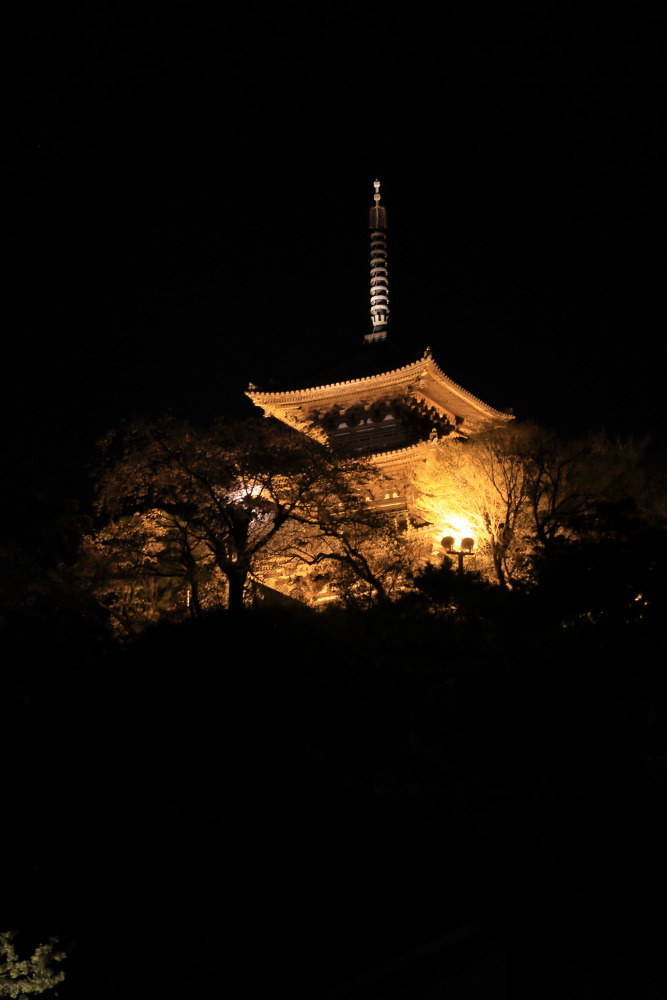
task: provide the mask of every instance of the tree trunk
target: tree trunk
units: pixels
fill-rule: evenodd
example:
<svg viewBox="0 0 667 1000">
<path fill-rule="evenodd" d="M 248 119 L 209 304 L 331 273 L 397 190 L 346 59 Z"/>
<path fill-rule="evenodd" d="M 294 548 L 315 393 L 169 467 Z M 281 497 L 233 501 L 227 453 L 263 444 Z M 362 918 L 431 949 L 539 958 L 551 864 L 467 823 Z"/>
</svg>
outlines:
<svg viewBox="0 0 667 1000">
<path fill-rule="evenodd" d="M 499 545 L 492 539 L 492 559 L 497 580 L 499 585 L 504 588 L 507 588 L 507 582 L 503 566 L 503 560 L 505 552 L 505 548 Z"/>
<path fill-rule="evenodd" d="M 191 619 L 196 619 L 201 618 L 202 612 L 199 594 L 199 587 L 196 579 L 192 578 L 190 581 L 190 591 L 189 612 Z"/>
<path fill-rule="evenodd" d="M 245 567 L 233 566 L 235 567 L 227 567 L 224 571 L 228 581 L 229 586 L 228 601 L 228 611 L 235 613 L 241 613 L 244 609 L 244 593 L 248 572 Z"/>
</svg>

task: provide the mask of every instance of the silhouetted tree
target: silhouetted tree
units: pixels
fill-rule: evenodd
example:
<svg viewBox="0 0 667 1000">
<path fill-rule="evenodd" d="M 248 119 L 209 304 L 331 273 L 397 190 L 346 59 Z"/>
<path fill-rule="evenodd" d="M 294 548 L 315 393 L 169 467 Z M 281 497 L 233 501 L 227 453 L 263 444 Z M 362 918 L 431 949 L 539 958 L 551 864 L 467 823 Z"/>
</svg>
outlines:
<svg viewBox="0 0 667 1000">
<path fill-rule="evenodd" d="M 319 497 L 317 502 L 296 513 L 291 523 L 276 540 L 281 547 L 281 556 L 288 566 L 297 567 L 301 565 L 307 568 L 311 576 L 324 574 L 341 600 L 349 607 L 363 607 L 376 600 L 383 602 L 391 600 L 410 586 L 411 576 L 420 557 L 420 541 L 409 527 L 399 526 L 394 515 L 371 509 L 355 494 L 362 478 L 370 479 L 375 474 L 356 461 L 350 468 L 350 488 L 345 502 L 341 504 L 341 496 L 334 481 L 331 493 Z"/>
<path fill-rule="evenodd" d="M 426 518 L 440 528 L 442 535 L 468 533 L 477 540 L 478 567 L 487 559 L 494 579 L 504 587 L 530 582 L 536 553 L 542 561 L 568 540 L 599 537 L 595 524 L 604 503 L 622 503 L 627 500 L 646 513 L 651 503 L 656 511 L 655 497 L 651 498 L 643 463 L 646 444 L 630 441 L 611 441 L 603 434 L 591 434 L 575 440 L 565 440 L 550 430 L 531 424 L 514 424 L 480 434 L 465 442 L 449 439 L 434 443 L 426 460 L 415 470 L 414 503 Z"/>
<path fill-rule="evenodd" d="M 520 425 L 512 425 L 507 428 L 485 432 L 466 442 L 446 439 L 433 443 L 427 459 L 416 468 L 414 480 L 414 504 L 427 520 L 437 525 L 443 535 L 464 533 L 476 539 L 481 556 L 488 556 L 495 580 L 502 586 L 510 586 L 525 574 L 527 552 L 525 540 L 530 528 L 530 483 L 529 470 L 521 449 L 525 431 Z"/>
<path fill-rule="evenodd" d="M 537 546 L 547 550 L 558 539 L 577 537 L 591 532 L 595 534 L 601 504 L 622 503 L 629 498 L 638 509 L 648 501 L 644 460 L 647 443 L 631 440 L 611 440 L 603 433 L 589 434 L 577 439 L 564 439 L 551 430 L 528 424 L 522 436 L 517 439 L 517 455 L 526 463 L 531 521 L 531 535 Z"/>
<path fill-rule="evenodd" d="M 199 609 L 202 572 L 213 565 L 225 580 L 230 610 L 242 609 L 249 580 L 266 578 L 266 571 L 297 564 L 342 566 L 357 580 L 362 580 L 380 597 L 386 596 L 394 563 L 389 558 L 380 569 L 379 553 L 386 557 L 388 550 L 372 532 L 392 525 L 367 509 L 357 496 L 369 471 L 361 460 L 340 456 L 321 444 L 267 420 L 230 423 L 219 421 L 207 429 L 164 417 L 155 421 L 134 423 L 109 436 L 103 444 L 105 459 L 97 483 L 97 511 L 110 519 L 89 544 L 101 560 L 107 559 L 108 580 L 125 585 L 125 592 L 112 596 L 117 614 L 130 615 L 124 603 L 139 600 L 143 617 L 158 613 L 160 599 L 188 587 L 192 604 Z"/>
<path fill-rule="evenodd" d="M 165 616 L 180 617 L 185 613 L 194 618 L 200 617 L 204 606 L 220 606 L 227 589 L 209 549 L 194 538 L 188 524 L 175 513 L 152 508 L 115 519 L 84 539 L 81 566 L 82 578 L 87 580 L 89 589 L 110 615 L 112 621 L 123 631 L 131 634 Z"/>
<path fill-rule="evenodd" d="M 657 623 L 667 595 L 667 528 L 654 523 L 638 511 L 636 502 L 630 497 L 615 502 L 601 500 L 592 504 L 573 524 L 573 531 L 570 535 L 561 534 L 544 547 L 536 549 L 532 557 L 532 567 L 536 596 L 543 605 L 549 605 L 563 620 L 617 626 L 633 623 Z"/>
</svg>

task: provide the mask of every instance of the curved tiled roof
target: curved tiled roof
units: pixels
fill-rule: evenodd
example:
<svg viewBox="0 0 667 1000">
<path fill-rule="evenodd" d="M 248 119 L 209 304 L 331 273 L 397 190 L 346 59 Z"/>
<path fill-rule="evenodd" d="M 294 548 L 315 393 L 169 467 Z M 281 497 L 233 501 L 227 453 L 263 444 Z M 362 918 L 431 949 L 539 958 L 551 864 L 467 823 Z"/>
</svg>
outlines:
<svg viewBox="0 0 667 1000">
<path fill-rule="evenodd" d="M 425 374 L 429 373 L 462 399 L 498 419 L 510 420 L 511 416 L 492 407 L 448 377 L 436 363 L 428 348 L 420 358 L 410 360 L 385 342 L 380 343 L 366 346 L 363 350 L 332 367 L 291 383 L 289 387 L 277 388 L 264 392 L 253 386 L 247 393 L 254 402 L 296 403 L 314 394 L 326 393 L 348 387 L 353 388 L 363 382 L 394 378 L 410 372 Z"/>
</svg>

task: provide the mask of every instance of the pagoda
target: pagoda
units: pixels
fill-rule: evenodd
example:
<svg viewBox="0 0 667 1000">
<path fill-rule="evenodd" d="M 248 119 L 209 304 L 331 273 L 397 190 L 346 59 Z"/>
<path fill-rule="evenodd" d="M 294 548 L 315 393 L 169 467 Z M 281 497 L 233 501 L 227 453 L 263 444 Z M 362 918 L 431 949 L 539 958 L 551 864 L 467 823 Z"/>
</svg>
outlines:
<svg viewBox="0 0 667 1000">
<path fill-rule="evenodd" d="M 324 443 L 367 458 L 378 470 L 378 483 L 383 482 L 373 502 L 384 509 L 405 509 L 408 504 L 410 474 L 416 462 L 423 461 L 432 442 L 447 439 L 463 441 L 486 429 L 503 425 L 513 417 L 488 405 L 448 377 L 439 366 L 428 347 L 418 358 L 403 355 L 388 341 L 389 307 L 389 278 L 387 244 L 387 210 L 381 203 L 380 181 L 374 181 L 374 201 L 369 213 L 370 245 L 370 330 L 366 333 L 359 351 L 331 368 L 301 380 L 296 379 L 278 391 L 264 391 L 251 384 L 246 394 L 264 413 Z"/>
</svg>

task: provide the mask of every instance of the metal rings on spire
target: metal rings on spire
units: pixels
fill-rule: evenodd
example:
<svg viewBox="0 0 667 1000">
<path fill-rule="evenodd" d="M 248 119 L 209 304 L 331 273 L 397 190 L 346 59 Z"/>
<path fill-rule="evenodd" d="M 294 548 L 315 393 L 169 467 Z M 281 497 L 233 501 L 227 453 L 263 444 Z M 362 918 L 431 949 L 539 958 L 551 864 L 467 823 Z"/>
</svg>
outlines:
<svg viewBox="0 0 667 1000">
<path fill-rule="evenodd" d="M 386 339 L 389 310 L 387 247 L 387 217 L 386 208 L 380 204 L 380 183 L 378 179 L 374 183 L 374 203 L 369 212 L 370 244 L 370 309 L 373 331 L 365 336 L 366 342 Z"/>
</svg>

